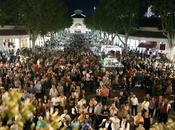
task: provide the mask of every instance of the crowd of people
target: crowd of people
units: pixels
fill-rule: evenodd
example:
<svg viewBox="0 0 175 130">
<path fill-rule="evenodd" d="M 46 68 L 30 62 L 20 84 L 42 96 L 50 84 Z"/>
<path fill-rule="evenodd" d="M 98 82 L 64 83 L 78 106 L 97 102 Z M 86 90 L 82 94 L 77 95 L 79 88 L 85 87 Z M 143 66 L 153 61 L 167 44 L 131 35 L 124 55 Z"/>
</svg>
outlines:
<svg viewBox="0 0 175 130">
<path fill-rule="evenodd" d="M 168 115 L 170 111 L 175 109 L 171 102 L 172 98 L 169 96 L 173 94 L 175 86 L 175 72 L 173 66 L 149 58 L 136 52 L 129 52 L 124 55 L 119 55 L 115 57 L 125 66 L 122 68 L 109 70 L 101 66 L 98 61 L 100 59 L 89 50 L 82 51 L 68 49 L 70 51 L 47 51 L 47 49 L 40 48 L 35 50 L 35 52 L 29 51 L 29 54 L 22 58 L 19 55 L 13 56 L 13 60 L 8 61 L 1 54 L 0 65 L 0 70 L 1 106 L 3 106 L 2 102 L 4 93 L 10 91 L 12 87 L 17 89 L 24 94 L 23 95 L 21 100 L 32 99 L 31 101 L 36 108 L 35 116 L 24 125 L 24 130 L 30 129 L 30 125 L 34 122 L 36 130 L 44 129 L 45 125 L 41 123 L 47 111 L 50 111 L 51 108 L 58 112 L 61 118 L 60 125 L 61 125 L 60 130 L 128 130 L 132 129 L 139 130 L 149 130 L 149 129 L 154 121 L 166 123 L 168 120 Z M 147 94 L 142 97 L 138 97 L 132 90 L 136 87 L 146 90 Z M 1 119 L 1 125 L 7 125 L 8 116 L 7 119 Z M 112 90 L 116 90 L 119 92 L 114 94 Z M 12 124 L 8 126 L 10 128 Z"/>
</svg>

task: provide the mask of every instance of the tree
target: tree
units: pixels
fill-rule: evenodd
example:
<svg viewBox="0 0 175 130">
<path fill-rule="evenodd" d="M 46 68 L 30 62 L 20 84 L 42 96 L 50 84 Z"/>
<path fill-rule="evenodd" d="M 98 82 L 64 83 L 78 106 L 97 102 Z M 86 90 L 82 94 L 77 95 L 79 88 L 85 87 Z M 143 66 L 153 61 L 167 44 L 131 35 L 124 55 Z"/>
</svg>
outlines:
<svg viewBox="0 0 175 130">
<path fill-rule="evenodd" d="M 56 31 L 57 31 L 71 25 L 72 21 L 71 17 L 68 16 L 68 10 L 65 4 L 65 1 L 63 0 L 17 0 L 13 0 L 13 3 L 11 0 L 7 0 L 5 3 L 4 9 L 3 9 L 6 15 L 14 16 L 14 14 L 8 11 L 7 10 L 9 5 L 10 7 L 10 9 L 14 10 L 15 14 L 14 20 L 15 18 L 15 24 L 21 25 L 25 27 L 25 28 L 29 33 L 31 37 L 32 42 L 33 46 L 32 44 L 33 49 L 35 46 L 35 42 L 39 34 L 43 35 L 49 32 Z"/>
<path fill-rule="evenodd" d="M 16 9 L 13 8 L 18 6 L 18 3 L 17 2 L 13 2 L 17 0 L 12 1 L 10 0 L 0 0 L 0 25 L 3 26 L 6 24 L 10 25 L 12 24 L 16 24 L 17 22 L 17 16 L 18 18 L 17 14 L 18 14 Z"/>
<path fill-rule="evenodd" d="M 175 40 L 175 8 L 174 4 L 175 6 L 175 1 L 173 0 L 155 0 L 150 3 L 153 5 L 153 10 L 157 17 L 160 17 L 161 23 L 161 29 L 163 33 L 163 35 L 167 38 L 169 47 L 170 49 L 170 54 L 172 50 L 172 49 L 175 45 L 174 38 Z M 172 56 L 170 56 L 170 59 L 172 59 Z"/>
<path fill-rule="evenodd" d="M 173 40 L 175 36 L 175 8 L 174 4 L 175 6 L 175 1 L 173 0 L 167 0 L 169 1 L 163 0 L 156 0 L 152 2 L 153 6 L 153 10 L 156 14 L 159 18 L 160 16 L 161 22 L 161 28 L 163 32 L 163 34 L 167 37 L 168 41 L 170 47 L 173 47 L 175 44 L 173 44 Z"/>
<path fill-rule="evenodd" d="M 116 34 L 121 42 L 122 42 L 125 49 L 127 48 L 127 41 L 130 34 L 134 31 L 138 13 L 139 7 L 139 1 L 137 0 L 101 0 L 101 3 L 99 7 L 97 8 L 96 12 L 85 20 L 86 23 L 90 28 L 104 31 L 108 32 L 112 34 Z M 119 33 L 123 33 L 125 36 L 125 40 L 123 41 L 119 35 Z"/>
</svg>

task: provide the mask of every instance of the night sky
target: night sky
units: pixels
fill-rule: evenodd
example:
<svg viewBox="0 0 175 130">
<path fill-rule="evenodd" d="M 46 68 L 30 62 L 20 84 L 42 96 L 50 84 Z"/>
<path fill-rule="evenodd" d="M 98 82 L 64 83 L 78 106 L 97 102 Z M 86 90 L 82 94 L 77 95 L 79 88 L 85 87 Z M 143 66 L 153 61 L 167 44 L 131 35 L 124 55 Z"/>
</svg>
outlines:
<svg viewBox="0 0 175 130">
<path fill-rule="evenodd" d="M 73 13 L 73 11 L 77 9 L 81 9 L 85 15 L 88 15 L 92 13 L 94 9 L 94 5 L 96 8 L 97 4 L 98 6 L 99 0 L 67 0 L 67 3 L 69 8 L 69 12 L 72 13 Z"/>
</svg>

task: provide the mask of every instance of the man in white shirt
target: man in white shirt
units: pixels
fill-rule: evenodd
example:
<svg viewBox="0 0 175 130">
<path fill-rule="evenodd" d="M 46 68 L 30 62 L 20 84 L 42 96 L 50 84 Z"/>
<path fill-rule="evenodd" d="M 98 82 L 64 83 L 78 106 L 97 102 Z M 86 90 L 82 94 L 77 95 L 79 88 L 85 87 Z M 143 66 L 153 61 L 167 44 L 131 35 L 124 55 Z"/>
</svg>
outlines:
<svg viewBox="0 0 175 130">
<path fill-rule="evenodd" d="M 130 130 L 130 124 L 127 120 L 126 117 L 123 117 L 121 121 L 120 122 L 120 129 L 118 130 Z"/>
<path fill-rule="evenodd" d="M 139 105 L 138 98 L 135 96 L 137 95 L 133 95 L 130 100 L 131 102 L 131 112 L 132 116 L 135 116 L 137 113 L 137 109 L 138 103 Z"/>
<path fill-rule="evenodd" d="M 145 111 L 149 112 L 149 104 L 150 104 L 148 100 L 149 99 L 145 99 L 142 103 L 141 105 L 143 113 Z"/>
<path fill-rule="evenodd" d="M 52 97 L 51 100 L 52 103 L 54 107 L 58 107 L 60 103 L 60 100 L 58 96 L 54 96 L 56 97 Z"/>
<path fill-rule="evenodd" d="M 61 120 L 62 122 L 65 121 L 65 120 L 70 122 L 71 120 L 70 114 L 69 116 L 68 114 L 68 110 L 66 108 L 64 111 L 64 114 L 61 115 Z"/>
<path fill-rule="evenodd" d="M 114 115 L 114 116 L 110 118 L 111 124 L 111 126 L 112 130 L 119 130 L 120 126 L 120 120 L 117 116 L 117 114 Z"/>
<path fill-rule="evenodd" d="M 73 117 L 73 119 L 79 115 L 79 111 L 80 111 L 79 109 L 79 105 L 74 105 L 76 106 L 71 109 L 71 113 Z"/>
<path fill-rule="evenodd" d="M 52 85 L 52 86 L 49 92 L 49 95 L 51 98 L 56 97 L 58 96 L 58 92 L 55 86 L 56 85 Z"/>
</svg>

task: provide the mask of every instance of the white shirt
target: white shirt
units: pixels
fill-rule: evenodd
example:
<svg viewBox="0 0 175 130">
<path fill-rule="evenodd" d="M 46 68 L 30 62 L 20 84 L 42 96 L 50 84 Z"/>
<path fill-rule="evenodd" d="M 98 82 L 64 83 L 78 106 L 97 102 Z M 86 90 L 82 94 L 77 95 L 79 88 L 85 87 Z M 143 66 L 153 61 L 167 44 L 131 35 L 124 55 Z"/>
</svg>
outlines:
<svg viewBox="0 0 175 130">
<path fill-rule="evenodd" d="M 94 113 L 98 115 L 100 115 L 102 110 L 102 105 L 100 106 L 101 105 L 96 105 L 94 109 Z"/>
<path fill-rule="evenodd" d="M 138 98 L 136 96 L 135 98 L 133 97 L 129 100 L 131 100 L 131 104 L 135 106 L 139 104 L 138 102 Z"/>
<path fill-rule="evenodd" d="M 103 123 L 105 123 L 105 127 L 107 130 L 111 122 L 106 120 L 107 119 L 103 119 L 102 122 Z"/>
<path fill-rule="evenodd" d="M 57 89 L 55 89 L 51 88 L 49 92 L 49 95 L 52 97 L 58 96 L 58 93 Z"/>
<path fill-rule="evenodd" d="M 149 101 L 144 101 L 142 104 L 142 109 L 146 109 L 144 110 L 149 111 L 149 103 L 150 105 Z"/>
<path fill-rule="evenodd" d="M 51 101 L 53 104 L 53 106 L 58 106 L 58 104 L 60 101 L 61 100 L 57 97 L 53 97 L 51 100 Z"/>
<path fill-rule="evenodd" d="M 72 114 L 74 115 L 78 113 L 79 113 L 79 112 L 78 108 L 74 107 L 73 107 L 71 111 Z"/>
<path fill-rule="evenodd" d="M 111 117 L 110 120 L 112 121 L 111 126 L 112 130 L 118 130 L 120 127 L 120 119 L 119 119 L 116 117 Z"/>
</svg>

